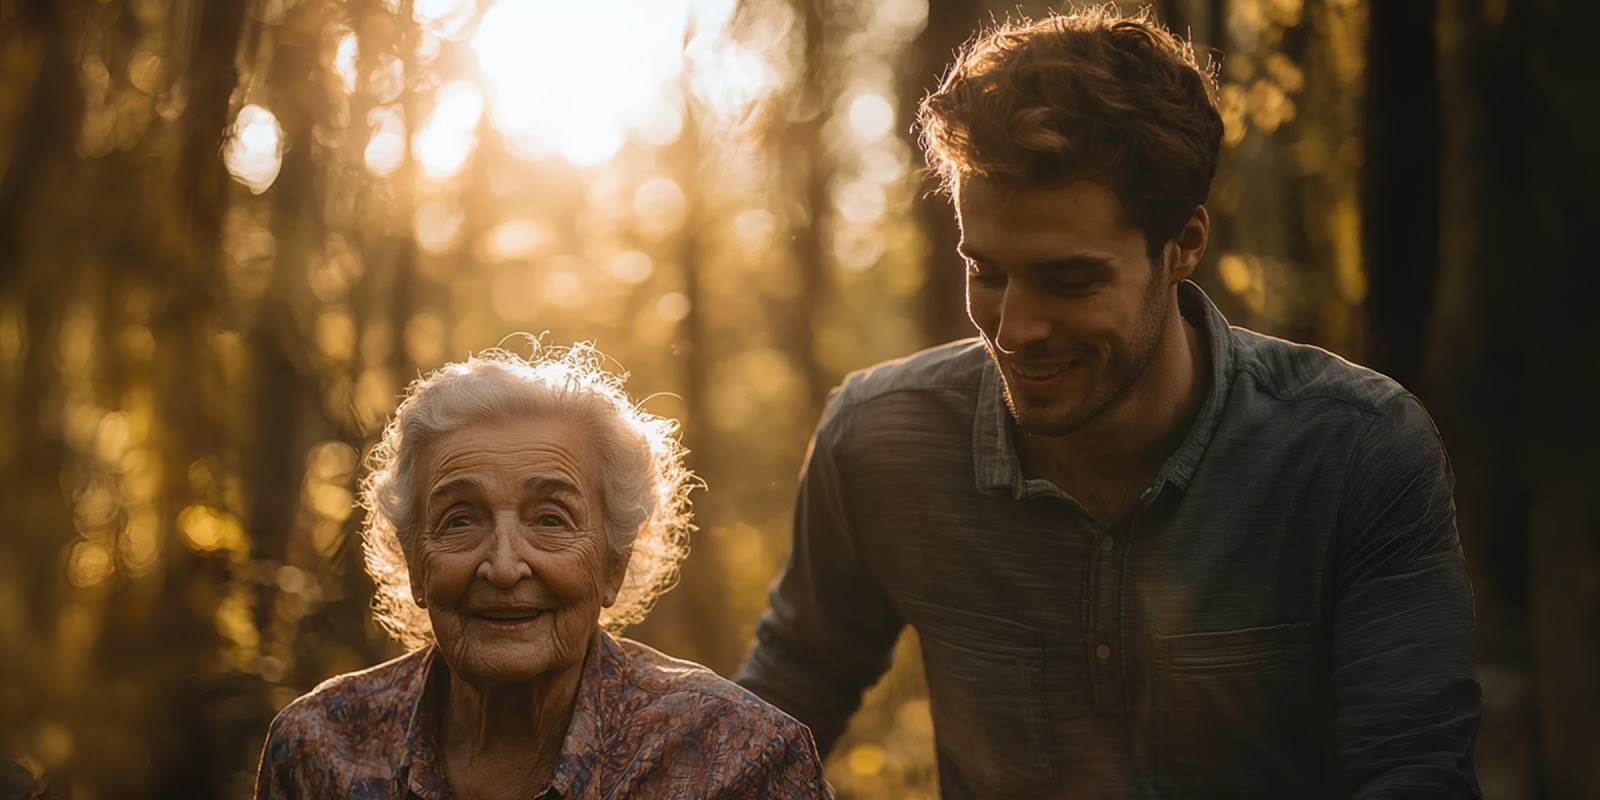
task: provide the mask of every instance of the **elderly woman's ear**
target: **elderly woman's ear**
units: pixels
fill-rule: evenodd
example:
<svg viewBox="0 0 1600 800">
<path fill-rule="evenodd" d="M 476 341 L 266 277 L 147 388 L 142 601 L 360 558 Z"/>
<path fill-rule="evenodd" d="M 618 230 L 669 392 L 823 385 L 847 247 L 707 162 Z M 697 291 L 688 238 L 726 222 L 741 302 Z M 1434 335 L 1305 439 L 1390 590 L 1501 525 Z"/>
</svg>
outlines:
<svg viewBox="0 0 1600 800">
<path fill-rule="evenodd" d="M 619 553 L 613 553 L 610 557 L 612 561 L 603 598 L 602 606 L 607 609 L 614 606 L 621 591 L 622 586 L 625 580 L 632 551 L 631 547 Z"/>
<path fill-rule="evenodd" d="M 413 562 L 409 570 L 409 581 L 412 597 L 416 605 L 420 608 L 427 608 L 426 594 L 424 588 L 425 567 L 414 559 L 407 558 Z"/>
</svg>

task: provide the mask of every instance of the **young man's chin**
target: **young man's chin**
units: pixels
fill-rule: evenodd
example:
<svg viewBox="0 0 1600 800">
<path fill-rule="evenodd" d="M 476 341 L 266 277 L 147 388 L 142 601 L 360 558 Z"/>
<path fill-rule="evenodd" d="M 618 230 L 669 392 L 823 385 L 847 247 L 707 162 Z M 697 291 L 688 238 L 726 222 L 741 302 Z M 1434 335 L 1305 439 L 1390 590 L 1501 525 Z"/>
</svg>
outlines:
<svg viewBox="0 0 1600 800">
<path fill-rule="evenodd" d="M 1012 416 L 1019 429 L 1028 434 L 1036 436 L 1060 436 L 1070 434 L 1082 428 L 1086 420 L 1080 419 L 1079 409 L 1075 405 L 1049 400 L 1031 400 L 1014 394 L 1011 406 Z"/>
</svg>

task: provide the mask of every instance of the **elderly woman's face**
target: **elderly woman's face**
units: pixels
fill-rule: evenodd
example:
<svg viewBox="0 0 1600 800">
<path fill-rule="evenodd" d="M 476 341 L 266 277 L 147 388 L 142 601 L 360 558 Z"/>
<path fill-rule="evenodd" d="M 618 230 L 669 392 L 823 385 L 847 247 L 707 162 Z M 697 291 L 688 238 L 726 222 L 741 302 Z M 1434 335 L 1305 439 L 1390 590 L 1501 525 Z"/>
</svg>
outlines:
<svg viewBox="0 0 1600 800">
<path fill-rule="evenodd" d="M 413 593 L 425 602 L 441 652 L 452 669 L 466 677 L 498 682 L 522 681 L 579 667 L 597 625 L 600 609 L 614 601 L 626 568 L 626 560 L 612 558 L 606 543 L 597 457 L 579 427 L 563 418 L 470 423 L 443 435 L 424 455 L 420 473 L 421 513 L 416 551 L 410 566 Z"/>
</svg>

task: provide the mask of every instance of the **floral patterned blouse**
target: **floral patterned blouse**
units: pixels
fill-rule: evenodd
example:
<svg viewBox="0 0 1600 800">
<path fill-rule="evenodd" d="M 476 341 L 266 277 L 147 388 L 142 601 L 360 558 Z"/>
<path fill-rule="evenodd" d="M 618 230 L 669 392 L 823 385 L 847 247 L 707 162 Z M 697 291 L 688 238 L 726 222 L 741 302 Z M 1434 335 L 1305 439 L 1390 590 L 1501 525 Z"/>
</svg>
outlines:
<svg viewBox="0 0 1600 800">
<path fill-rule="evenodd" d="M 583 670 L 573 713 L 551 786 L 530 800 L 599 798 L 832 798 L 810 732 L 799 722 L 700 665 L 671 658 L 647 646 L 599 632 L 593 640 Z M 353 800 L 447 800 L 452 797 L 437 740 L 447 666 L 432 646 L 366 670 L 332 678 L 286 707 L 272 723 L 257 775 L 257 800 L 301 798 L 349 798 Z"/>
</svg>

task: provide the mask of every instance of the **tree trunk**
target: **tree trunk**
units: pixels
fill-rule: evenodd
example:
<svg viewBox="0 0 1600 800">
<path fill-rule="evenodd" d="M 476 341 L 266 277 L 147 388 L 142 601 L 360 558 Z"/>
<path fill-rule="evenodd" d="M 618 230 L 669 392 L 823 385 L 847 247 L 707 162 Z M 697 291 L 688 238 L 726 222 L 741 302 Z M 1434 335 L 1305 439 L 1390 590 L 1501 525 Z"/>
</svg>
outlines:
<svg viewBox="0 0 1600 800">
<path fill-rule="evenodd" d="M 1440 128 L 1435 43 L 1435 3 L 1431 0 L 1371 4 L 1367 50 L 1365 129 L 1365 164 L 1362 188 L 1362 251 L 1367 277 L 1365 359 L 1369 365 L 1411 387 L 1419 386 L 1438 264 Z"/>
<path fill-rule="evenodd" d="M 1588 343 L 1589 318 L 1600 300 L 1587 267 L 1593 222 L 1600 214 L 1593 187 L 1600 183 L 1600 159 L 1591 139 L 1600 117 L 1590 99 L 1600 92 L 1600 69 L 1583 55 L 1597 9 L 1590 3 L 1549 1 L 1510 4 L 1448 0 L 1440 16 L 1444 152 L 1441 260 L 1427 373 L 1432 408 L 1457 467 L 1457 499 L 1461 531 L 1475 585 L 1486 712 L 1478 753 L 1486 793 L 1502 797 L 1600 797 L 1600 738 L 1592 733 L 1600 707 L 1600 581 L 1600 510 L 1593 491 L 1593 465 L 1600 456 L 1600 366 Z"/>
<path fill-rule="evenodd" d="M 913 202 L 915 220 L 925 242 L 924 275 L 918 306 L 918 323 L 924 342 L 932 345 L 976 334 L 965 312 L 965 267 L 956 249 L 960 237 L 948 197 L 934 192 L 938 178 L 930 173 Z M 933 91 L 953 60 L 960 45 L 976 33 L 976 27 L 985 19 L 980 1 L 971 0 L 929 3 L 926 27 L 909 48 L 909 64 L 901 74 L 899 119 L 907 121 L 900 126 L 914 152 L 912 164 L 924 163 L 911 120 L 915 120 L 918 103 L 927 92 Z"/>
</svg>

